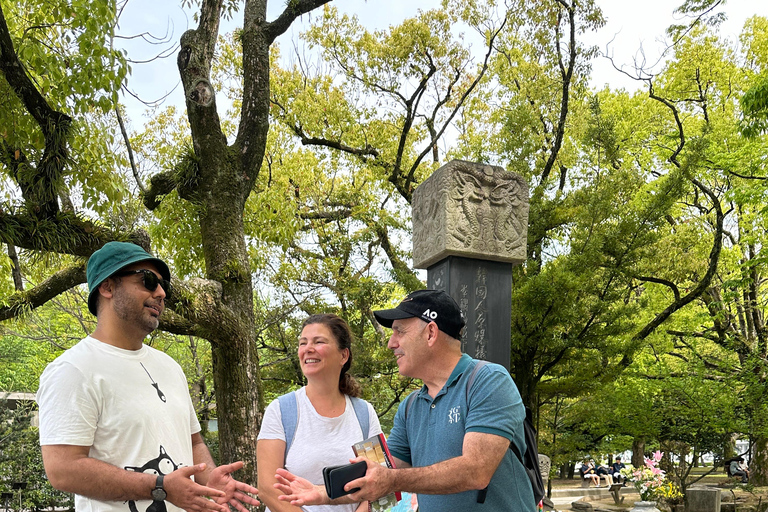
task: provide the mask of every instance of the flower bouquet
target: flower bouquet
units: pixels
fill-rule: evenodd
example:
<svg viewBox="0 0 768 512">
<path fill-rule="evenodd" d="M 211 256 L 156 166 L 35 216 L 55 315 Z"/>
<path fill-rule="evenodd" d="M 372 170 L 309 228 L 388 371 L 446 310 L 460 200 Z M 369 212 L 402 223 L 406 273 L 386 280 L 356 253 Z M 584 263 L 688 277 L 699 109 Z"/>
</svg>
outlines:
<svg viewBox="0 0 768 512">
<path fill-rule="evenodd" d="M 671 507 L 682 504 L 684 496 L 680 488 L 672 482 L 668 481 L 656 490 L 656 497 L 664 502 Z"/>
<path fill-rule="evenodd" d="M 620 471 L 627 481 L 631 482 L 638 491 L 642 501 L 654 501 L 661 496 L 659 494 L 664 484 L 665 478 L 665 472 L 658 467 L 658 465 L 663 455 L 661 451 L 656 451 L 650 459 L 646 457 L 644 466 L 637 468 L 625 468 Z"/>
</svg>

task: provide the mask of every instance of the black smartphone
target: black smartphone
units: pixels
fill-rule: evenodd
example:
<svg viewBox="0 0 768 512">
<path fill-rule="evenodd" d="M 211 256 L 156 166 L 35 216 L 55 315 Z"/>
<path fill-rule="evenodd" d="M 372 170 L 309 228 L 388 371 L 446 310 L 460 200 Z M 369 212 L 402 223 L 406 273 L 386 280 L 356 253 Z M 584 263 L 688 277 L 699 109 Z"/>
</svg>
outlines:
<svg viewBox="0 0 768 512">
<path fill-rule="evenodd" d="M 344 486 L 349 482 L 364 476 L 367 469 L 367 465 L 365 461 L 360 461 L 355 463 L 345 465 L 325 467 L 323 470 L 323 475 L 326 491 L 330 499 L 334 499 L 357 491 L 360 488 L 355 488 L 349 491 L 344 491 Z"/>
</svg>

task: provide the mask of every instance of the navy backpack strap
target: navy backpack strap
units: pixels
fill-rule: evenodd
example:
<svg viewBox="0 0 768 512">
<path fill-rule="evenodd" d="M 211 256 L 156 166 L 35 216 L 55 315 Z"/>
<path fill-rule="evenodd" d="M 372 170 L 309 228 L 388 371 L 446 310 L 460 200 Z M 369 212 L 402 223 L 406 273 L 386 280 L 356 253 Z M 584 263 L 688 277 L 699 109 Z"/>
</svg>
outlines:
<svg viewBox="0 0 768 512">
<path fill-rule="evenodd" d="M 369 436 L 369 414 L 367 404 L 365 401 L 359 398 L 350 396 L 351 401 L 360 426 L 363 433 L 363 439 L 367 439 Z"/>
<path fill-rule="evenodd" d="M 282 424 L 285 436 L 285 440 L 286 444 L 284 458 L 284 464 L 287 457 L 288 452 L 292 444 L 298 423 L 299 415 L 299 411 L 298 404 L 296 399 L 295 392 L 291 392 L 278 397 L 280 407 Z"/>
</svg>

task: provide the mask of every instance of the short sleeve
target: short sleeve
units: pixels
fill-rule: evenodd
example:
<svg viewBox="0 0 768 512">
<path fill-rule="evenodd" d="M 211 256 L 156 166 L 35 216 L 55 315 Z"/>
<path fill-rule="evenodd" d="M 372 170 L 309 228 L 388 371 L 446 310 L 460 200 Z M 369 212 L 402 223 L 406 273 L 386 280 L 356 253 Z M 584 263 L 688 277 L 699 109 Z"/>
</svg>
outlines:
<svg viewBox="0 0 768 512">
<path fill-rule="evenodd" d="M 270 403 L 265 411 L 260 430 L 258 435 L 257 440 L 266 439 L 276 439 L 285 441 L 285 433 L 282 424 L 282 420 L 279 401 L 276 399 Z"/>
<path fill-rule="evenodd" d="M 60 444 L 82 446 L 92 446 L 102 407 L 100 396 L 94 390 L 90 379 L 86 378 L 79 369 L 68 362 L 51 363 L 40 377 L 40 385 L 36 397 L 39 407 L 39 429 L 41 445 Z"/>
<path fill-rule="evenodd" d="M 202 431 L 201 427 L 190 393 L 186 393 L 186 397 L 188 401 L 188 405 L 190 426 L 190 431 L 193 435 Z M 180 366 L 177 365 L 180 378 L 188 388 L 188 382 L 184 373 Z"/>
<path fill-rule="evenodd" d="M 525 409 L 519 391 L 508 373 L 503 367 L 489 364 L 480 369 L 475 382 L 468 394 L 468 408 L 465 426 L 466 432 L 476 432 L 494 434 L 514 441 L 519 446 L 524 446 L 524 439 L 523 422 L 525 418 Z"/>
</svg>

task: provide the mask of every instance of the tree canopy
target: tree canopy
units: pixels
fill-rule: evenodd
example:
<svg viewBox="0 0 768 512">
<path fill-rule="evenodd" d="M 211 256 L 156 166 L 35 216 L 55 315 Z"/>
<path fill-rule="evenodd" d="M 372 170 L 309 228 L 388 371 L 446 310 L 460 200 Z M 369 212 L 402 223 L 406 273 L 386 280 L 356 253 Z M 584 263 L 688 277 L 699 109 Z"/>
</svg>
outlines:
<svg viewBox="0 0 768 512">
<path fill-rule="evenodd" d="M 122 5 L 99 1 L 84 4 L 49 0 L 18 0 L 0 5 L 0 169 L 3 175 L 0 238 L 7 248 L 0 285 L 0 389 L 33 390 L 43 365 L 94 327 L 83 300 L 86 257 L 109 240 L 132 240 L 170 262 L 175 286 L 159 330 L 148 341 L 172 353 L 186 370 L 201 418 L 217 417 L 222 459 L 247 461 L 246 472 L 255 480 L 255 441 L 266 402 L 302 381 L 294 344 L 303 315 L 335 311 L 348 320 L 356 337 L 354 372 L 386 425 L 413 382 L 399 377 L 372 311 L 425 284 L 410 262 L 411 204 L 414 189 L 438 167 L 455 158 L 491 163 L 524 176 L 531 190 L 526 261 L 514 270 L 510 369 L 524 400 L 538 415 L 542 449 L 561 464 L 592 451 L 625 449 L 647 443 L 683 455 L 711 451 L 725 457 L 733 435 L 750 436 L 762 457 L 768 459 L 768 415 L 762 398 L 766 388 L 765 280 L 768 20 L 757 16 L 748 20 L 737 42 L 718 34 L 719 2 L 687 3 L 680 7 L 693 21 L 670 29 L 669 59 L 658 69 L 636 69 L 637 91 L 589 88 L 591 65 L 599 52 L 584 37 L 605 22 L 595 1 L 496 2 L 448 0 L 386 29 L 370 30 L 326 0 L 292 0 L 270 21 L 265 0 L 181 2 L 195 10 L 196 27 L 181 34 L 176 62 L 186 107 L 155 107 L 143 128 L 128 130 L 121 95 L 131 81 L 131 58 L 114 43 Z M 311 13 L 311 21 L 300 42 L 277 44 L 295 20 Z M 241 19 L 237 31 L 219 34 L 223 18 Z"/>
</svg>

